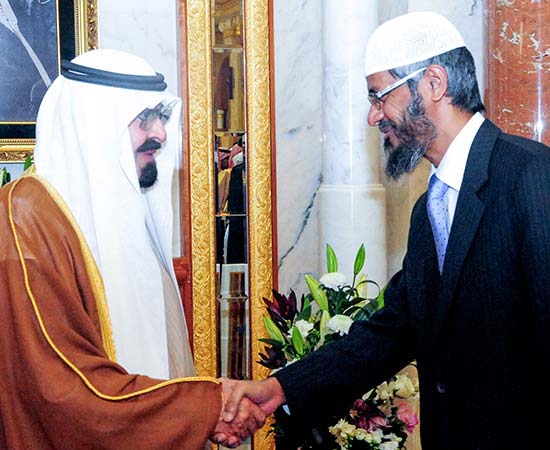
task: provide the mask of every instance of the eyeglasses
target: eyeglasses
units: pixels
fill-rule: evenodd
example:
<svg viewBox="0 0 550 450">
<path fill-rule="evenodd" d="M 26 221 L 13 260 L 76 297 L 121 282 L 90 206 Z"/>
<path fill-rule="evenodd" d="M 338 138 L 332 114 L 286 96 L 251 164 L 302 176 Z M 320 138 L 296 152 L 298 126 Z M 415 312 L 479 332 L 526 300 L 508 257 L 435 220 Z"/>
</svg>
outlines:
<svg viewBox="0 0 550 450">
<path fill-rule="evenodd" d="M 136 118 L 141 120 L 140 128 L 148 132 L 152 127 L 155 121 L 159 119 L 163 125 L 166 124 L 170 117 L 173 109 L 177 102 L 177 99 L 173 99 L 170 103 L 166 104 L 166 100 L 158 104 L 153 108 L 148 108 L 142 111 Z"/>
<path fill-rule="evenodd" d="M 368 99 L 372 106 L 378 109 L 382 108 L 382 98 L 390 93 L 394 90 L 406 83 L 410 79 L 411 79 L 428 68 L 424 67 L 413 72 L 398 80 L 384 89 L 379 91 L 373 92 L 369 92 Z"/>
</svg>

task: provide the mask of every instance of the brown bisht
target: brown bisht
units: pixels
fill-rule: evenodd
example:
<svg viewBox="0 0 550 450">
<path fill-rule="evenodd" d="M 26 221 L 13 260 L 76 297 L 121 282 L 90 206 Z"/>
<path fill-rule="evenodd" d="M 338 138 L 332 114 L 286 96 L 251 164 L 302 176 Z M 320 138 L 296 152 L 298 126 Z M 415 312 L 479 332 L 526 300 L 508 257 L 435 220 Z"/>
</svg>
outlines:
<svg viewBox="0 0 550 450">
<path fill-rule="evenodd" d="M 66 206 L 47 182 L 35 175 L 26 175 L 0 190 L 0 334 L 0 449 L 26 449 L 54 450 L 127 449 L 175 449 L 186 450 L 203 449 L 207 438 L 217 423 L 221 408 L 221 385 L 214 378 L 183 378 L 164 381 L 128 373 L 116 363 L 102 281 L 90 251 Z"/>
</svg>

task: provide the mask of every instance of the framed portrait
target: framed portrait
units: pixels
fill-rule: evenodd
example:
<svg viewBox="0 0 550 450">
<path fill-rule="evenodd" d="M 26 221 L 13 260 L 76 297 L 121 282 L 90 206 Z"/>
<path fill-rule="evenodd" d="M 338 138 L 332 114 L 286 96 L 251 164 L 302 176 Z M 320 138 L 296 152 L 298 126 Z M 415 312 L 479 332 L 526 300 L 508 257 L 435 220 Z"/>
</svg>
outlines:
<svg viewBox="0 0 550 450">
<path fill-rule="evenodd" d="M 35 127 L 38 108 L 47 89 L 53 80 L 59 75 L 61 60 L 70 59 L 83 52 L 98 47 L 97 24 L 97 0 L 0 0 L 0 82 L 0 163 L 21 163 L 31 156 L 35 140 Z"/>
</svg>

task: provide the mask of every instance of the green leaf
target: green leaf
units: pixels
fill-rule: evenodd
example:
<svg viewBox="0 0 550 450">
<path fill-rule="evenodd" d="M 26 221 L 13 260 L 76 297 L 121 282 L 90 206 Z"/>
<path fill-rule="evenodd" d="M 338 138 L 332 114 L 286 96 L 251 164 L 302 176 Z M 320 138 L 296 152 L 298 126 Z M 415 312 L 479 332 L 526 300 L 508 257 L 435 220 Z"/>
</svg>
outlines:
<svg viewBox="0 0 550 450">
<path fill-rule="evenodd" d="M 321 310 L 326 311 L 329 309 L 327 296 L 325 291 L 321 288 L 319 282 L 315 278 L 308 274 L 306 274 L 304 278 L 313 297 L 315 301 L 318 305 Z"/>
<path fill-rule="evenodd" d="M 278 348 L 282 348 L 283 346 L 283 345 L 280 341 L 267 338 L 259 338 L 258 341 L 271 345 L 273 347 Z"/>
<path fill-rule="evenodd" d="M 11 180 L 11 176 L 7 169 L 5 168 L 1 168 L 0 171 L 0 187 L 1 187 L 5 184 L 9 183 Z"/>
<path fill-rule="evenodd" d="M 325 337 L 329 332 L 328 326 L 328 322 L 330 318 L 330 314 L 327 310 L 323 310 L 321 314 L 320 323 L 319 327 L 320 335 L 319 347 L 323 346 L 325 342 Z"/>
<path fill-rule="evenodd" d="M 25 161 L 24 164 L 24 170 L 26 170 L 33 165 L 33 161 L 31 156 L 28 156 Z"/>
<path fill-rule="evenodd" d="M 298 315 L 296 319 L 297 320 L 304 320 L 308 321 L 310 318 L 312 309 L 309 303 L 309 301 L 307 305 L 307 306 L 302 309 L 302 310 Z"/>
<path fill-rule="evenodd" d="M 361 271 L 364 265 L 365 261 L 365 249 L 364 244 L 362 244 L 359 249 L 356 255 L 354 265 L 354 276 L 358 275 Z"/>
<path fill-rule="evenodd" d="M 304 352 L 304 340 L 299 330 L 295 325 L 292 329 L 292 343 L 297 352 L 300 356 L 303 356 Z"/>
<path fill-rule="evenodd" d="M 384 307 L 384 296 L 387 285 L 381 291 L 377 297 L 376 300 L 378 305 L 378 309 L 380 309 Z"/>
<path fill-rule="evenodd" d="M 338 270 L 338 263 L 336 255 L 332 247 L 328 244 L 327 243 L 326 247 L 327 273 L 337 272 Z"/>
<path fill-rule="evenodd" d="M 271 318 L 265 315 L 263 315 L 262 320 L 263 318 L 264 325 L 271 339 L 272 339 L 279 342 L 284 344 L 285 340 L 280 330 L 279 329 L 271 319 Z"/>
</svg>

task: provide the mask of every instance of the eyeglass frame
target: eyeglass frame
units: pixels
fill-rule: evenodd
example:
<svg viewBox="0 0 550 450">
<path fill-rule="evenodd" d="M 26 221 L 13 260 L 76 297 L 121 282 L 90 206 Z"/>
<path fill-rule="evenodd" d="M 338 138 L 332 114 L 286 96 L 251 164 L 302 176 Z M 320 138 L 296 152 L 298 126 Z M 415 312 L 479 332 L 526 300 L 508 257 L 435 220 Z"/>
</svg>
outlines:
<svg viewBox="0 0 550 450">
<path fill-rule="evenodd" d="M 381 90 L 373 92 L 369 92 L 368 99 L 372 106 L 380 110 L 382 104 L 381 102 L 382 98 L 404 84 L 408 81 L 427 69 L 427 66 L 416 70 L 402 78 L 391 84 L 385 88 Z"/>
<path fill-rule="evenodd" d="M 159 103 L 153 108 L 146 108 L 136 116 L 136 119 L 140 119 L 139 127 L 143 130 L 147 131 L 151 129 L 155 120 L 159 119 L 164 126 L 167 123 L 171 116 L 172 111 L 177 102 L 178 99 L 175 99 L 167 104 L 165 100 Z"/>
</svg>

